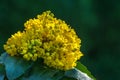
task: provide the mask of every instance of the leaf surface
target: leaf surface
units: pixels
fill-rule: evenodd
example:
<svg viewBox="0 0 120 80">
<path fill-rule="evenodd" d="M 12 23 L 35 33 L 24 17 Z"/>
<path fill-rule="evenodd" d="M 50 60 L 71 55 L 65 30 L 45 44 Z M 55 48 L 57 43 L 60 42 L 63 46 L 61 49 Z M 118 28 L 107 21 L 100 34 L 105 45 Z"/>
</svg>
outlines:
<svg viewBox="0 0 120 80">
<path fill-rule="evenodd" d="M 95 78 L 87 68 L 88 67 L 84 66 L 81 62 L 77 62 L 77 64 L 76 68 L 82 72 L 85 73 L 94 80 L 97 80 Z"/>
<path fill-rule="evenodd" d="M 26 72 L 28 68 L 29 69 L 30 68 L 32 64 L 29 62 L 22 59 L 23 58 L 9 56 L 7 53 L 2 54 L 3 57 L 2 60 L 5 66 L 6 74 L 6 75 L 9 80 L 13 80 L 17 78 Z"/>
</svg>

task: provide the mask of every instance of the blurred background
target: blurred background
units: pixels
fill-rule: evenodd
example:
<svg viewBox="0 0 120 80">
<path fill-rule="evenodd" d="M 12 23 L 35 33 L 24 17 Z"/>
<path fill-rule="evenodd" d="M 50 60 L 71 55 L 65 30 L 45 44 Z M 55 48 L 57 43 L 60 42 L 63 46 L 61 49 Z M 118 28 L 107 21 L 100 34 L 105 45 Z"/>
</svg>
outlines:
<svg viewBox="0 0 120 80">
<path fill-rule="evenodd" d="M 23 25 L 28 19 L 36 17 L 37 14 L 41 14 L 43 11 L 50 10 L 54 13 L 56 17 L 60 19 L 65 20 L 67 24 L 71 25 L 76 31 L 78 36 L 81 38 L 82 42 L 81 50 L 84 54 L 84 57 L 80 60 L 91 72 L 97 79 L 98 80 L 120 80 L 120 31 L 120 1 L 114 0 L 0 0 L 0 53 L 4 53 L 3 45 L 11 35 L 15 33 L 19 30 L 23 31 L 24 26 Z"/>
</svg>

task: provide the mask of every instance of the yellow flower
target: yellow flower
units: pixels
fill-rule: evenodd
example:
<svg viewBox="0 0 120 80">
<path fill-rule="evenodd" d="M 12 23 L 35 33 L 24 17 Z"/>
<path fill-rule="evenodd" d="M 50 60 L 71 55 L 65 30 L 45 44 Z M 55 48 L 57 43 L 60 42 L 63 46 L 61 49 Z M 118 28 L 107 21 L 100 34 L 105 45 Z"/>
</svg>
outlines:
<svg viewBox="0 0 120 80">
<path fill-rule="evenodd" d="M 57 69 L 63 70 L 67 70 L 75 67 L 76 65 L 76 61 L 83 55 L 80 50 L 81 42 L 80 38 L 77 36 L 75 31 L 68 25 L 63 21 L 54 17 L 54 14 L 49 11 L 45 11 L 47 12 L 43 12 L 43 14 L 37 16 L 37 18 L 31 19 L 29 20 L 24 24 L 25 28 L 23 32 L 21 32 L 19 31 L 10 37 L 4 46 L 4 48 L 9 55 L 14 56 L 22 56 L 24 59 L 29 60 L 35 61 L 40 58 L 43 58 L 44 60 L 44 62 L 47 66 L 56 68 Z"/>
</svg>

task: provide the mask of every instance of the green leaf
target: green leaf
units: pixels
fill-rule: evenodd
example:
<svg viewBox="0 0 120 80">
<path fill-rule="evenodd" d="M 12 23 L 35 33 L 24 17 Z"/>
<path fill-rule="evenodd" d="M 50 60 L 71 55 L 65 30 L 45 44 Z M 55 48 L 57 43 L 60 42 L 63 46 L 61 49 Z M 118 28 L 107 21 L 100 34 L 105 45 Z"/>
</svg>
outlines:
<svg viewBox="0 0 120 80">
<path fill-rule="evenodd" d="M 48 68 L 43 67 L 43 65 L 36 65 L 33 67 L 32 68 L 31 72 L 30 70 L 31 74 L 27 77 L 24 77 L 20 80 L 35 80 L 33 79 L 38 80 L 94 80 L 87 75 L 87 74 L 82 72 L 76 68 L 69 70 L 65 71 L 57 70 L 52 68 L 46 67 Z"/>
<path fill-rule="evenodd" d="M 52 78 L 52 80 L 59 80 L 63 79 L 64 75 L 64 71 L 58 71 Z"/>
<path fill-rule="evenodd" d="M 67 77 L 63 77 L 63 78 L 59 80 L 76 80 L 78 79 Z"/>
<path fill-rule="evenodd" d="M 82 63 L 78 62 L 77 61 L 77 65 L 76 68 L 85 73 L 94 80 L 97 80 L 95 78 L 87 68 L 88 67 L 85 67 Z"/>
<path fill-rule="evenodd" d="M 0 63 L 0 80 L 4 80 L 5 74 L 5 69 L 4 65 Z"/>
<path fill-rule="evenodd" d="M 70 70 L 64 71 L 59 70 L 47 67 L 45 67 L 44 63 L 43 65 L 43 60 L 39 59 L 39 60 L 33 63 L 31 62 L 25 61 L 22 59 L 18 57 L 12 57 L 10 56 L 6 53 L 5 53 L 1 55 L 3 57 L 0 57 L 0 61 L 5 65 L 6 75 L 7 73 L 7 78 L 10 80 L 16 80 L 14 79 L 19 80 L 95 80 L 95 79 L 87 69 L 86 67 L 79 62 L 76 64 L 78 64 L 76 68 Z"/>
<path fill-rule="evenodd" d="M 1 54 L 0 59 L 0 63 L 3 63 L 8 55 L 9 54 L 6 54 L 5 52 Z"/>
<path fill-rule="evenodd" d="M 32 65 L 32 63 L 24 60 L 22 58 L 16 57 L 12 57 L 10 56 L 6 53 L 5 53 L 1 56 L 5 57 L 1 59 L 4 60 L 3 62 L 5 66 L 6 73 L 7 77 L 9 80 L 13 80 L 17 78 L 26 72 Z"/>
<path fill-rule="evenodd" d="M 0 80 L 4 80 L 5 76 L 5 67 L 3 63 L 4 58 L 3 60 L 4 57 L 5 59 L 5 55 L 1 55 L 0 58 Z"/>
<path fill-rule="evenodd" d="M 60 78 L 62 78 L 64 73 L 58 70 L 49 68 L 45 68 L 37 65 L 38 66 L 34 66 L 31 72 L 31 75 L 28 77 L 23 77 L 22 80 L 60 80 Z M 61 75 L 61 73 L 62 73 L 62 74 Z"/>
<path fill-rule="evenodd" d="M 69 70 L 65 72 L 65 76 L 77 79 L 78 80 L 94 80 L 87 75 L 87 74 L 82 72 L 76 68 Z"/>
</svg>

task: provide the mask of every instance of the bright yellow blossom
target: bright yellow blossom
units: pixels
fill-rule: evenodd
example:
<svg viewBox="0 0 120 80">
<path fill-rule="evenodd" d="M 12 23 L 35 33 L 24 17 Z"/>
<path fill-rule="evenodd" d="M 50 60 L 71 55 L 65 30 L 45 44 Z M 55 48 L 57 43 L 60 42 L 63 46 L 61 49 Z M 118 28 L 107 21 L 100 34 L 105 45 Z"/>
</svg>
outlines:
<svg viewBox="0 0 120 80">
<path fill-rule="evenodd" d="M 24 24 L 25 28 L 23 32 L 21 32 L 19 31 L 10 37 L 4 46 L 4 48 L 9 55 L 14 56 L 18 56 L 22 57 L 27 60 L 30 60 L 35 61 L 40 58 L 43 58 L 44 60 L 44 62 L 47 66 L 56 68 L 57 69 L 63 70 L 67 70 L 75 67 L 76 65 L 76 61 L 83 55 L 80 50 L 80 46 L 81 41 L 76 34 L 76 32 L 68 25 L 63 21 L 59 19 L 55 18 L 54 19 L 54 14 L 49 11 L 45 11 L 47 12 L 43 12 L 43 14 L 37 16 L 37 18 L 31 19 L 29 20 Z"/>
</svg>

